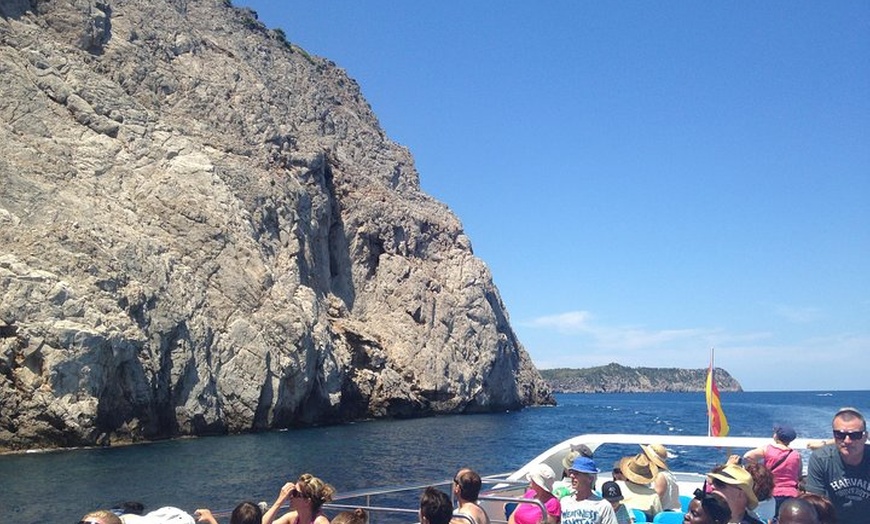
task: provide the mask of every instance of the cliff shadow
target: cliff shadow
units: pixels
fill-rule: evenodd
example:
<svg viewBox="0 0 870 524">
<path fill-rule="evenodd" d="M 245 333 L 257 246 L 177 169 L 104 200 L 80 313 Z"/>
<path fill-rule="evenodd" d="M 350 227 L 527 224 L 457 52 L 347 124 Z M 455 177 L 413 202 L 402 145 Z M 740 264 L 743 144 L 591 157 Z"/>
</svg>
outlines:
<svg viewBox="0 0 870 524">
<path fill-rule="evenodd" d="M 7 0 L 0 3 L 0 17 L 7 19 L 19 19 L 24 16 L 27 12 L 31 12 L 35 10 L 34 2 L 31 0 Z"/>
<path fill-rule="evenodd" d="M 336 189 L 335 180 L 335 167 L 326 153 L 318 156 L 317 160 L 303 176 L 304 181 L 316 186 L 317 190 L 326 198 L 323 214 L 317 219 L 318 227 L 322 229 L 320 237 L 323 241 L 322 245 L 317 244 L 308 246 L 311 257 L 311 262 L 307 257 L 301 256 L 297 258 L 299 273 L 306 285 L 310 286 L 321 296 L 331 293 L 341 299 L 347 310 L 352 310 L 355 300 L 355 292 L 352 273 L 353 263 L 350 252 L 350 245 L 347 238 L 345 225 L 342 216 L 342 205 Z"/>
</svg>

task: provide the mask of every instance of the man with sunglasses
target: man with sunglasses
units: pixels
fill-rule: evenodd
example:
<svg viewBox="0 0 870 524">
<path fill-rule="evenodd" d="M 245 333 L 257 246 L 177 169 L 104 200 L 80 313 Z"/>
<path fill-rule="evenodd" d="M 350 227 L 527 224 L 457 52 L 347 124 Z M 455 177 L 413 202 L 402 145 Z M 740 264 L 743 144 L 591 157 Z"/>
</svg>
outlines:
<svg viewBox="0 0 870 524">
<path fill-rule="evenodd" d="M 866 420 L 858 410 L 852 407 L 843 407 L 835 414 L 832 424 L 834 443 L 815 450 L 809 459 L 806 487 L 807 491 L 826 496 L 835 506 L 838 521 L 845 524 L 858 523 L 870 523 L 870 452 L 867 448 Z"/>
<path fill-rule="evenodd" d="M 743 524 L 763 524 L 761 520 L 755 517 L 751 511 L 758 507 L 758 500 L 754 490 L 754 481 L 750 473 L 740 465 L 731 463 L 727 464 L 715 467 L 708 475 L 713 485 L 713 492 L 722 496 L 726 501 L 729 507 L 731 516 L 729 522 Z"/>
</svg>

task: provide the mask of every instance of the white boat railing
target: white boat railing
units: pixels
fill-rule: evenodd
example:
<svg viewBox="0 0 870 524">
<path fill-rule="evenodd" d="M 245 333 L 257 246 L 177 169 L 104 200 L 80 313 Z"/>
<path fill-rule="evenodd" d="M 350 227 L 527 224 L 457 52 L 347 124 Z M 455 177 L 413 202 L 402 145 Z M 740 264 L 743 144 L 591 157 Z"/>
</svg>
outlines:
<svg viewBox="0 0 870 524">
<path fill-rule="evenodd" d="M 667 446 L 694 448 L 719 448 L 725 458 L 728 454 L 763 446 L 771 442 L 771 437 L 718 437 L 675 435 L 586 434 L 576 436 L 556 444 L 513 472 L 481 477 L 485 487 L 479 499 L 493 524 L 506 524 L 502 503 L 525 503 L 538 504 L 542 509 L 542 515 L 546 514 L 543 504 L 533 499 L 526 499 L 521 496 L 527 483 L 527 474 L 539 463 L 549 464 L 557 473 L 563 468 L 562 461 L 573 447 L 583 443 L 594 452 L 604 444 L 628 445 L 647 444 L 661 444 Z M 412 514 L 417 521 L 420 492 L 429 486 L 440 487 L 447 486 L 446 492 L 452 496 L 452 479 L 421 484 L 388 486 L 340 493 L 323 508 L 339 511 L 361 508 L 369 512 L 369 524 L 398 522 L 407 523 L 406 518 Z M 673 471 L 680 486 L 681 494 L 689 495 L 706 480 L 706 471 Z M 793 440 L 790 447 L 799 451 L 805 450 L 810 442 L 816 442 L 821 439 L 802 438 Z M 598 484 L 610 479 L 610 471 L 605 470 L 597 477 Z M 377 501 L 392 497 L 395 502 L 397 495 L 400 500 L 398 505 L 384 504 Z M 458 518 L 468 518 L 459 514 Z"/>
<path fill-rule="evenodd" d="M 364 509 L 369 515 L 369 523 L 374 524 L 380 520 L 377 515 L 405 516 L 409 515 L 418 516 L 419 504 L 419 493 L 429 486 L 438 487 L 452 484 L 452 480 L 419 484 L 389 486 L 344 492 L 336 495 L 332 502 L 324 504 L 322 508 L 338 512 L 347 510 Z M 376 500 L 384 498 L 410 492 L 414 495 L 406 500 L 407 505 L 395 506 L 378 504 Z M 508 488 L 524 483 L 513 482 L 504 480 L 510 473 L 486 476 L 482 480 L 484 484 L 501 484 Z M 516 497 L 502 497 L 495 495 L 480 498 L 486 500 L 510 502 L 529 502 L 529 500 Z M 231 515 L 232 509 L 211 511 L 215 517 L 227 517 Z M 476 524 L 469 516 L 456 513 L 454 517 L 460 519 L 469 520 L 469 524 Z M 290 504 L 286 503 L 281 506 L 280 511 L 290 511 Z M 506 520 L 491 519 L 492 524 L 504 524 Z M 455 504 L 452 495 L 452 490 L 446 490 L 451 496 L 451 501 Z M 488 493 L 496 492 L 491 488 Z M 268 505 L 264 502 L 260 505 Z M 357 503 L 353 501 L 360 499 Z"/>
<path fill-rule="evenodd" d="M 481 496 L 478 500 L 482 502 L 499 502 L 519 504 L 520 503 L 537 505 L 541 511 L 542 519 L 547 515 L 547 510 L 545 504 L 541 501 L 537 499 L 531 499 L 520 497 L 495 496 L 489 495 L 487 496 Z M 507 522 L 506 518 L 498 518 L 488 512 L 486 513 L 490 518 L 490 522 L 499 524 Z"/>
<path fill-rule="evenodd" d="M 450 480 L 410 485 L 389 486 L 344 492 L 336 496 L 333 501 L 323 506 L 327 509 L 341 511 L 361 508 L 369 513 L 369 523 L 373 524 L 382 520 L 392 520 L 386 517 L 393 516 L 418 515 L 419 492 L 430 486 L 436 487 L 451 486 L 453 481 Z M 511 473 L 483 476 L 482 483 L 486 486 L 493 486 L 485 490 L 486 494 L 479 497 L 479 501 L 486 502 L 523 503 L 537 504 L 542 510 L 542 514 L 546 514 L 546 509 L 540 501 L 514 496 L 502 496 L 495 494 L 499 491 L 527 485 L 526 481 L 521 482 L 505 480 Z M 397 495 L 414 491 L 414 498 L 407 501 L 413 507 L 383 505 L 377 504 L 377 499 Z M 496 515 L 489 514 L 491 524 L 506 524 L 507 520 Z M 476 524 L 468 515 L 454 513 L 454 518 L 464 519 Z M 451 500 L 455 504 L 452 494 L 452 490 L 446 490 L 451 496 Z M 359 503 L 352 502 L 360 498 Z"/>
</svg>

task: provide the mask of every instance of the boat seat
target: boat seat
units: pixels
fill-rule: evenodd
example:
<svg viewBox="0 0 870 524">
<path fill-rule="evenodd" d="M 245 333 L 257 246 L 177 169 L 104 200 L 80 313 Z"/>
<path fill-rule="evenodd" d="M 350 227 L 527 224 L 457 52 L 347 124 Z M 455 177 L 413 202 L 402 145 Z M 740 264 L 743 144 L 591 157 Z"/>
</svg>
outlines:
<svg viewBox="0 0 870 524">
<path fill-rule="evenodd" d="M 686 495 L 680 495 L 679 498 L 681 506 L 681 510 L 683 513 L 687 513 L 689 508 L 689 505 L 693 497 Z"/>
<path fill-rule="evenodd" d="M 645 513 L 641 510 L 634 508 L 629 508 L 629 509 L 633 516 L 635 523 L 647 523 L 647 518 Z"/>
<path fill-rule="evenodd" d="M 653 519 L 653 523 L 660 524 L 682 524 L 685 514 L 683 512 L 673 511 L 664 511 L 656 514 Z"/>
<path fill-rule="evenodd" d="M 507 503 L 504 505 L 505 517 L 506 520 L 510 518 L 510 516 L 516 508 L 518 504 L 519 503 L 513 502 L 511 503 Z"/>
</svg>

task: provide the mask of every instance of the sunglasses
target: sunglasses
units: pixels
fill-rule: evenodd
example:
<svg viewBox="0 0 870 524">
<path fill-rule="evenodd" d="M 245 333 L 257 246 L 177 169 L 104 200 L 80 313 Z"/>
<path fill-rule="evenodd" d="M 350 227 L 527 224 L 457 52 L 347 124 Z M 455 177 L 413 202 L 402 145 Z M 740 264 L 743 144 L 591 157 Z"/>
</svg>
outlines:
<svg viewBox="0 0 870 524">
<path fill-rule="evenodd" d="M 310 495 L 305 494 L 297 488 L 293 488 L 289 493 L 290 498 L 300 498 L 309 499 Z"/>
<path fill-rule="evenodd" d="M 91 520 L 81 520 L 83 521 L 79 521 L 78 524 L 103 524 L 99 522 Z"/>
<path fill-rule="evenodd" d="M 727 507 L 715 496 L 706 492 L 706 481 L 703 489 L 696 489 L 694 492 L 694 497 L 699 500 L 702 507 L 707 514 L 716 522 L 727 522 L 730 516 L 730 511 L 726 512 Z"/>
<path fill-rule="evenodd" d="M 865 431 L 855 431 L 849 432 L 847 431 L 833 430 L 833 435 L 834 439 L 840 441 L 845 440 L 848 436 L 852 441 L 856 441 L 864 437 Z"/>
<path fill-rule="evenodd" d="M 722 481 L 718 479 L 714 478 L 715 479 L 712 479 L 711 483 L 714 488 L 719 489 L 724 488 L 730 486 L 729 484 Z M 696 492 L 696 496 L 697 498 L 697 494 Z"/>
</svg>

